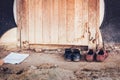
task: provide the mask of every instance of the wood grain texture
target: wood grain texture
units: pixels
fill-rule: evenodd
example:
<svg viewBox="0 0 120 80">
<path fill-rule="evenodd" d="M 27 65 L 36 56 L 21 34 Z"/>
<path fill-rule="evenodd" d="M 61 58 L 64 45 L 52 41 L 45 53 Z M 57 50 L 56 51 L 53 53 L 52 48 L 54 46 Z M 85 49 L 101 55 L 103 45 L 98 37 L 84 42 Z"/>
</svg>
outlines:
<svg viewBox="0 0 120 80">
<path fill-rule="evenodd" d="M 98 50 L 99 49 L 103 48 L 103 43 L 102 36 L 100 31 L 100 27 L 101 25 L 100 24 L 100 0 L 97 0 L 97 15 L 98 17 L 99 16 L 98 18 L 97 16 L 97 30 L 96 37 L 97 41 L 96 43 L 97 45 Z"/>
<path fill-rule="evenodd" d="M 95 48 L 96 46 L 96 36 L 97 22 L 96 18 L 97 20 L 97 14 L 96 16 L 97 10 L 97 0 L 89 0 L 89 7 L 88 5 L 89 10 L 88 8 L 89 14 L 88 13 L 89 17 L 89 30 L 88 28 L 89 32 L 88 31 L 89 34 L 89 48 Z"/>
<path fill-rule="evenodd" d="M 42 14 L 43 16 L 42 11 L 42 1 L 44 0 L 36 0 L 35 3 L 35 36 L 34 34 L 35 38 L 35 43 L 38 44 L 43 42 L 42 36 L 43 34 L 42 35 L 43 31 L 43 29 L 42 31 L 43 27 L 42 24 L 43 26 L 42 21 L 42 17 L 43 19 Z"/>
<path fill-rule="evenodd" d="M 51 2 L 51 18 L 50 16 L 51 20 L 50 19 L 51 22 L 51 36 L 50 34 L 51 38 L 51 43 L 56 44 L 58 43 L 58 1 L 60 0 L 51 0 L 50 4 Z"/>
<path fill-rule="evenodd" d="M 28 8 L 27 10 L 28 6 L 28 0 L 22 0 L 22 17 L 21 15 L 22 19 L 22 36 L 25 36 L 21 38 L 23 38 L 23 41 L 28 41 L 28 18 L 29 16 L 25 14 L 28 14 Z"/>
<path fill-rule="evenodd" d="M 75 15 L 74 28 L 74 33 L 75 35 L 74 40 L 75 44 L 82 44 L 83 43 L 82 39 L 85 37 L 83 37 L 84 33 L 83 35 L 84 30 L 83 21 L 83 14 L 84 14 L 82 9 L 83 7 L 83 0 L 75 0 Z"/>
<path fill-rule="evenodd" d="M 50 22 L 51 10 L 50 11 L 51 7 L 50 4 L 51 0 L 43 0 L 43 1 L 42 5 L 43 3 L 42 7 L 42 11 L 43 15 L 41 16 L 43 16 L 42 20 L 43 26 L 43 30 L 42 28 L 43 32 L 43 36 L 42 34 L 43 41 L 41 42 L 46 43 L 50 43 L 51 39 L 50 33 L 51 34 L 50 32 L 51 24 Z"/>
<path fill-rule="evenodd" d="M 29 8 L 29 15 L 28 13 L 29 17 L 29 43 L 35 43 L 35 35 L 34 37 L 35 33 L 35 4 L 34 0 L 28 0 L 29 4 L 28 10 Z"/>
<path fill-rule="evenodd" d="M 21 0 L 17 0 L 16 3 L 17 16 L 17 25 L 18 29 L 17 27 L 17 33 L 18 45 L 19 46 L 21 47 L 21 23 L 22 25 L 21 21 L 22 22 L 20 17 L 21 15 L 20 9 L 21 5 L 20 6 L 21 1 L 20 3 Z"/>
<path fill-rule="evenodd" d="M 66 24 L 67 30 L 66 28 L 67 36 L 67 43 L 71 43 L 71 44 L 75 42 L 73 42 L 74 36 L 74 21 L 75 7 L 75 0 L 67 0 L 67 5 L 66 3 L 67 8 L 66 15 Z"/>
<path fill-rule="evenodd" d="M 99 5 L 99 0 L 19 0 L 17 1 L 18 7 L 17 5 L 18 11 L 17 9 L 18 23 L 18 29 L 19 33 L 18 36 L 20 36 L 19 39 L 21 42 L 28 41 L 29 44 L 51 44 L 76 45 L 87 45 L 91 47 L 91 48 L 96 47 L 96 45 L 100 42 L 102 42 L 100 35 L 99 26 Z"/>
<path fill-rule="evenodd" d="M 24 43 L 27 42 L 28 42 L 28 36 L 29 38 L 28 34 L 29 30 L 28 32 L 28 14 L 27 16 L 28 12 L 28 0 L 20 0 L 16 3 L 19 4 L 21 4 L 17 6 L 17 10 L 18 14 L 17 13 L 18 18 L 17 16 L 18 31 L 19 38 L 18 38 L 20 42 L 21 46 L 24 46 Z"/>
<path fill-rule="evenodd" d="M 59 12 L 58 10 L 59 14 L 58 17 L 59 15 L 59 30 L 58 28 L 59 32 L 59 38 L 58 36 L 59 40 L 59 44 L 64 44 L 68 41 L 65 40 L 67 40 L 66 29 L 67 31 L 66 26 L 66 7 L 67 9 L 66 4 L 66 0 L 59 0 L 59 5 L 58 3 L 59 7 Z"/>
<path fill-rule="evenodd" d="M 82 27 L 83 27 L 82 39 L 82 43 L 80 44 L 88 45 L 89 40 L 88 37 L 88 23 L 89 25 L 88 16 L 89 12 L 88 11 L 88 4 L 89 0 L 84 0 L 83 3 L 82 11 L 83 9 L 82 13 L 83 11 L 83 16 L 82 14 L 83 18 L 83 23 L 82 21 L 83 25 Z"/>
</svg>

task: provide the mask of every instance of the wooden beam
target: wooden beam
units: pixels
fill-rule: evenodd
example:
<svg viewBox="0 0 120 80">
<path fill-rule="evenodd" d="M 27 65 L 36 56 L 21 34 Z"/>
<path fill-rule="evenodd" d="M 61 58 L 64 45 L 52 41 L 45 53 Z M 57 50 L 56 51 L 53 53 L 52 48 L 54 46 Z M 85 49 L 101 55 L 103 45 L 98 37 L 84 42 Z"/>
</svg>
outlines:
<svg viewBox="0 0 120 80">
<path fill-rule="evenodd" d="M 97 17 L 98 19 L 97 12 L 97 0 L 89 0 L 89 4 L 88 2 L 89 6 L 88 5 L 89 9 L 88 7 L 89 15 L 88 13 L 89 17 L 89 25 L 88 29 L 89 41 L 89 48 L 96 49 L 96 34 L 97 30 L 96 32 L 98 26 L 97 25 Z"/>
</svg>

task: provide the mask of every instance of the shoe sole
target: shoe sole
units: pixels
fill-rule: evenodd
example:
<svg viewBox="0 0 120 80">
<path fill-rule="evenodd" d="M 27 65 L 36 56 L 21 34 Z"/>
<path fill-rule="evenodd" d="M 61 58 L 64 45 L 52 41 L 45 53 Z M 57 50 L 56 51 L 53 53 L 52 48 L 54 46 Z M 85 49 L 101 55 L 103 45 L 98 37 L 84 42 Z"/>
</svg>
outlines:
<svg viewBox="0 0 120 80">
<path fill-rule="evenodd" d="M 79 59 L 73 59 L 74 62 L 79 62 L 81 60 Z"/>
</svg>

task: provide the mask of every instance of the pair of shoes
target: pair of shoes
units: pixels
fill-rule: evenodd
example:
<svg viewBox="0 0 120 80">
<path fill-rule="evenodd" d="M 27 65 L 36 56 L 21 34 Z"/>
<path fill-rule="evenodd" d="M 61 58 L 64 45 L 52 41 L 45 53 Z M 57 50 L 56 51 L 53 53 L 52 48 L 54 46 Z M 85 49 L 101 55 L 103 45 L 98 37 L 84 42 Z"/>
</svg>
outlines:
<svg viewBox="0 0 120 80">
<path fill-rule="evenodd" d="M 103 62 L 108 56 L 108 53 L 102 49 L 100 49 L 96 54 L 91 48 L 86 55 L 85 58 L 85 59 L 90 62 L 95 60 L 99 62 Z"/>
<path fill-rule="evenodd" d="M 73 49 L 72 51 L 69 47 L 69 49 L 65 49 L 64 57 L 66 61 L 76 61 L 74 62 L 80 61 L 81 55 L 80 56 L 80 51 L 77 49 Z"/>
</svg>

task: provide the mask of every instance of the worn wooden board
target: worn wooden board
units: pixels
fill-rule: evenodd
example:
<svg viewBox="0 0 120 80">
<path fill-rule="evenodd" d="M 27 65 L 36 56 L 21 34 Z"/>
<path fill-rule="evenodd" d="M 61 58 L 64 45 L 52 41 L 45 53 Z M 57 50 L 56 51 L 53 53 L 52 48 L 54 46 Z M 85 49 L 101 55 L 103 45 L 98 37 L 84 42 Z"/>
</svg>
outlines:
<svg viewBox="0 0 120 80">
<path fill-rule="evenodd" d="M 27 41 L 28 41 L 29 44 L 46 44 L 71 45 L 88 45 L 90 49 L 91 48 L 95 48 L 97 44 L 101 41 L 102 42 L 100 35 L 99 26 L 99 0 L 22 0 L 18 0 L 17 2 L 19 6 L 18 7 L 17 16 L 18 14 L 18 24 L 19 28 L 18 29 L 20 34 L 17 36 L 21 36 L 19 38 L 20 41 L 21 39 L 21 43 Z M 22 27 L 23 26 L 25 27 Z"/>
<path fill-rule="evenodd" d="M 29 36 L 28 31 L 29 33 L 28 28 L 28 15 L 25 14 L 28 14 L 28 0 L 18 0 L 17 4 L 19 4 L 17 7 L 17 11 L 20 12 L 16 15 L 19 15 L 17 17 L 18 31 L 18 37 L 19 35 L 18 41 L 20 41 L 21 46 L 24 46 L 25 43 L 29 43 L 28 42 L 29 37 L 28 34 Z"/>
<path fill-rule="evenodd" d="M 58 28 L 59 32 L 59 36 L 58 34 L 59 38 L 58 36 L 59 40 L 58 39 L 59 43 L 60 44 L 64 44 L 68 41 L 66 41 L 67 39 L 66 35 L 67 37 L 66 32 L 66 7 L 67 9 L 66 4 L 66 0 L 59 0 L 59 5 L 58 3 L 59 7 L 59 12 L 58 10 L 59 14 L 58 16 L 59 18 L 59 30 Z"/>
<path fill-rule="evenodd" d="M 25 14 L 30 16 L 29 17 L 28 19 L 29 21 L 29 43 L 35 43 L 35 35 L 34 37 L 35 33 L 35 12 L 34 14 L 35 10 L 35 7 L 34 9 L 35 5 L 35 1 L 31 0 L 28 0 L 29 5 L 28 10 L 29 8 L 29 14 Z"/>
<path fill-rule="evenodd" d="M 96 16 L 97 10 L 97 0 L 89 0 L 89 2 L 87 3 L 89 3 L 88 7 L 89 15 L 88 13 L 89 19 L 89 25 L 88 29 L 89 43 L 89 47 L 92 48 L 96 48 L 96 34 L 97 30 L 96 32 L 97 26 L 97 14 Z"/>
<path fill-rule="evenodd" d="M 74 28 L 74 34 L 75 34 L 73 42 L 74 40 L 75 44 L 81 44 L 85 42 L 82 41 L 83 37 L 84 33 L 83 35 L 84 30 L 83 21 L 83 13 L 84 15 L 83 11 L 82 7 L 83 9 L 83 0 L 75 0 L 75 15 Z"/>
<path fill-rule="evenodd" d="M 89 44 L 88 33 L 88 28 L 89 24 L 88 26 L 89 22 L 88 18 L 89 16 L 88 15 L 89 13 L 88 8 L 88 4 L 89 0 L 84 0 L 83 3 L 83 8 L 82 6 L 83 14 L 83 26 L 81 27 L 83 27 L 82 40 L 82 41 L 85 46 L 85 42 L 87 46 Z M 81 42 L 81 44 L 82 44 L 82 43 Z"/>
<path fill-rule="evenodd" d="M 43 19 L 42 14 L 43 16 L 42 11 L 42 4 L 43 0 L 36 0 L 35 3 L 35 17 L 36 15 L 35 22 L 35 36 L 34 34 L 35 38 L 35 43 L 39 43 L 37 44 L 42 43 L 43 39 L 42 41 L 43 38 L 42 37 L 43 33 L 42 35 L 43 31 L 43 29 L 42 31 L 43 27 L 42 24 L 43 26 L 42 21 L 42 17 Z M 34 27 L 33 26 L 33 28 L 34 28 Z"/>
<path fill-rule="evenodd" d="M 74 19 L 75 9 L 74 11 L 75 7 L 75 0 L 67 0 L 66 3 L 67 10 L 66 8 L 67 12 L 66 10 L 66 30 L 67 34 L 66 39 L 67 37 L 67 43 L 75 43 L 73 42 L 74 36 Z"/>
<path fill-rule="evenodd" d="M 43 26 L 43 30 L 42 28 L 43 32 L 43 36 L 42 34 L 43 41 L 41 42 L 46 43 L 50 43 L 51 39 L 50 33 L 51 35 L 50 28 L 51 28 L 50 23 L 51 9 L 50 11 L 51 7 L 50 5 L 52 4 L 50 4 L 51 0 L 43 0 L 42 7 L 42 11 L 43 15 L 41 16 L 43 16 L 42 20 Z"/>
<path fill-rule="evenodd" d="M 59 35 L 58 29 L 59 25 L 58 24 L 58 1 L 60 0 L 51 0 L 50 4 L 51 2 L 51 10 L 50 8 L 51 12 L 51 18 L 50 16 L 51 21 L 50 19 L 51 25 L 50 24 L 51 28 L 50 32 L 51 32 L 50 36 L 51 38 L 51 42 L 49 43 L 58 43 L 58 33 Z"/>
</svg>

